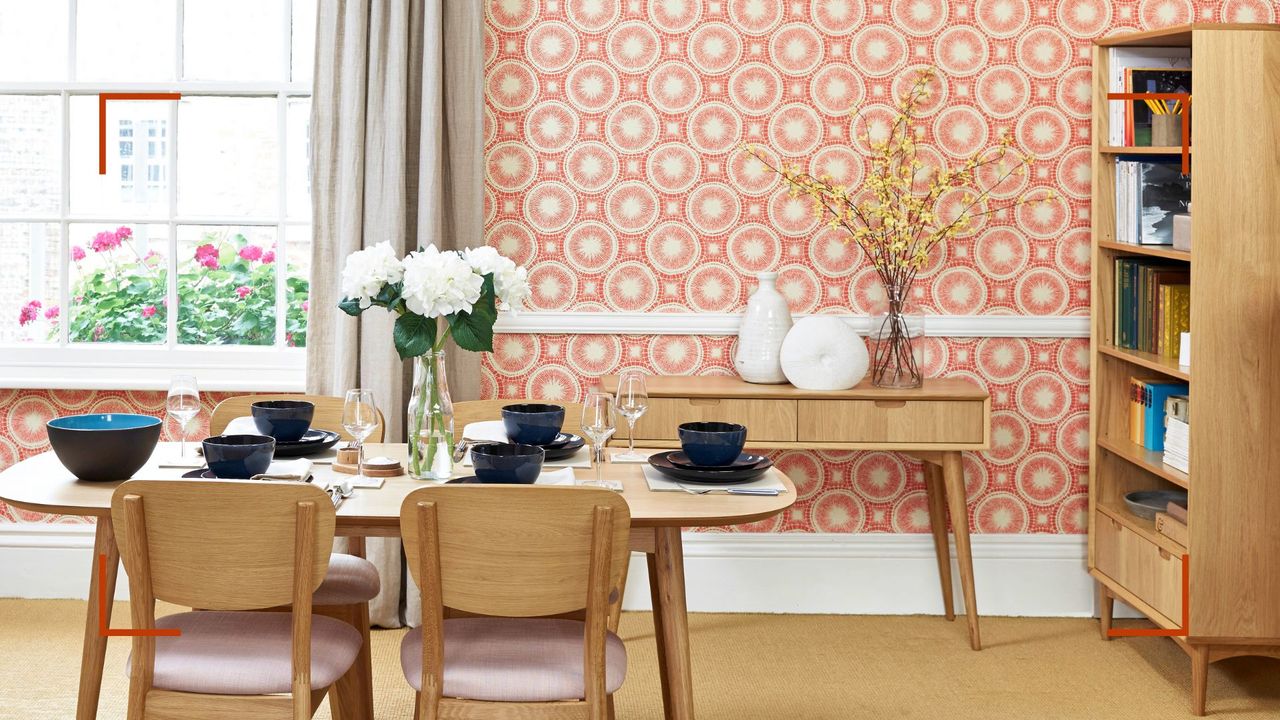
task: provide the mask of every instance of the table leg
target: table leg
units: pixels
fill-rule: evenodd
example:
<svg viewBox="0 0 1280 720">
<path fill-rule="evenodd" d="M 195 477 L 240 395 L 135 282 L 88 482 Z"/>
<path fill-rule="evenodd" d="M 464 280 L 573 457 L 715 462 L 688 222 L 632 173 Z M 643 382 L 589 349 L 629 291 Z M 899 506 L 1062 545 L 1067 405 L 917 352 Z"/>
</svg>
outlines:
<svg viewBox="0 0 1280 720">
<path fill-rule="evenodd" d="M 689 641 L 681 532 L 679 527 L 664 527 L 656 529 L 656 546 L 652 568 L 657 570 L 651 581 L 657 585 L 655 608 L 661 606 L 660 654 L 664 657 L 667 678 L 664 700 L 667 717 L 673 720 L 692 720 L 694 716 Z"/>
<path fill-rule="evenodd" d="M 103 612 L 109 621 L 112 613 L 119 561 L 119 551 L 114 536 L 111 520 L 109 516 L 98 517 L 96 530 L 83 646 L 76 715 L 76 720 L 94 720 L 97 714 L 106 650 L 107 638 L 100 630 L 100 617 Z M 103 554 L 107 558 L 105 576 L 100 577 L 99 558 Z M 99 599 L 101 591 L 105 589 L 105 602 L 100 604 Z"/>
<path fill-rule="evenodd" d="M 953 621 L 955 617 L 948 534 L 947 529 L 947 498 L 942 477 L 942 469 L 930 462 L 923 462 L 931 528 L 935 546 L 935 553 L 938 565 L 944 611 L 947 620 Z"/>
<path fill-rule="evenodd" d="M 370 621 L 367 602 L 355 605 L 314 608 L 315 613 L 336 618 L 360 630 L 365 640 L 351 667 L 331 688 L 330 698 L 331 714 L 334 720 L 373 720 L 373 700 L 371 650 L 369 640 Z M 347 540 L 347 553 L 364 559 L 366 550 L 364 536 L 349 536 Z"/>
<path fill-rule="evenodd" d="M 975 650 L 981 649 L 971 551 L 969 534 L 966 491 L 961 452 L 956 451 L 943 452 L 943 477 L 949 505 L 952 529 L 954 534 L 969 631 L 971 648 Z"/>
<path fill-rule="evenodd" d="M 668 701 L 669 693 L 668 669 L 666 659 L 666 652 L 664 639 L 665 629 L 663 618 L 663 604 L 657 579 L 658 573 L 656 553 L 646 553 L 651 594 L 653 622 L 654 626 L 661 694 L 664 708 L 664 717 L 668 720 L 672 718 L 670 705 Z"/>
</svg>

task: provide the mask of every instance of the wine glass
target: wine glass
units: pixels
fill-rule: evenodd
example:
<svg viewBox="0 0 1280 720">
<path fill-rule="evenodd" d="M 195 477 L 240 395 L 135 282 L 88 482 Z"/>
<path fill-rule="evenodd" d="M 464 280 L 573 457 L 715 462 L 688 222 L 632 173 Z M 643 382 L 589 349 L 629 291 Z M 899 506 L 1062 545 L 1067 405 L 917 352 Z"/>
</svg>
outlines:
<svg viewBox="0 0 1280 720">
<path fill-rule="evenodd" d="M 614 457 L 629 460 L 637 460 L 634 442 L 635 424 L 646 411 L 648 403 L 648 396 L 644 372 L 636 370 L 625 371 L 620 377 L 616 398 L 616 409 L 627 421 L 629 433 L 628 452 L 624 455 Z"/>
<path fill-rule="evenodd" d="M 603 486 L 602 471 L 605 444 L 616 431 L 614 416 L 614 395 L 605 392 L 592 391 L 587 396 L 583 404 L 581 427 L 583 432 L 592 442 L 592 454 L 596 469 L 596 485 Z"/>
<path fill-rule="evenodd" d="M 200 413 L 200 401 L 197 381 L 195 377 L 190 375 L 175 375 L 171 379 L 166 400 L 166 410 L 168 415 L 175 419 L 181 429 L 180 457 L 185 457 L 185 443 L 189 425 L 194 418 Z"/>
<path fill-rule="evenodd" d="M 357 447 L 357 474 L 355 480 L 357 484 L 364 482 L 363 470 L 364 442 L 378 425 L 378 415 L 372 389 L 349 389 L 346 394 L 342 420 L 343 427 L 355 440 Z"/>
</svg>

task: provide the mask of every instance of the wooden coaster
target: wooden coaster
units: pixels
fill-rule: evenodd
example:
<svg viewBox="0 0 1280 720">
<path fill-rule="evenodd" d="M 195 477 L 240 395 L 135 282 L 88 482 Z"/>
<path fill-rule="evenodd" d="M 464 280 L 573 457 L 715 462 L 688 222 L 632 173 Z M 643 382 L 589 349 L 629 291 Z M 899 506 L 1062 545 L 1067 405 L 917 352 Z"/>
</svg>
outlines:
<svg viewBox="0 0 1280 720">
<path fill-rule="evenodd" d="M 359 452 L 357 448 L 345 446 L 340 446 L 337 450 L 335 463 L 354 466 L 357 461 Z"/>
<path fill-rule="evenodd" d="M 396 477 L 404 474 L 404 467 L 397 461 L 392 464 L 372 464 L 366 463 L 363 468 L 363 475 L 370 477 Z M 359 474 L 356 463 L 349 464 L 336 462 L 331 466 L 334 472 L 353 475 Z"/>
</svg>

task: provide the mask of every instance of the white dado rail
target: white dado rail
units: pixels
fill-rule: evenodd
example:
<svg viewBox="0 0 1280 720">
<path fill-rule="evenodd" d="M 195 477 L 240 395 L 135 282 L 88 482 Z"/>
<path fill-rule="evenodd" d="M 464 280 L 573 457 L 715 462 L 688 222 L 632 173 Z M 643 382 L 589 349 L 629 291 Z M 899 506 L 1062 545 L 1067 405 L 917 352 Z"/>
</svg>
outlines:
<svg viewBox="0 0 1280 720">
<path fill-rule="evenodd" d="M 554 312 L 531 311 L 516 313 L 502 313 L 494 330 L 501 333 L 558 334 L 708 335 L 713 336 L 736 335 L 741 321 L 741 313 L 682 313 Z M 925 315 L 925 331 L 928 336 L 958 337 L 1086 338 L 1089 334 L 1089 316 L 960 315 Z M 863 334 L 869 331 L 872 319 L 866 315 L 840 314 L 839 316 Z M 796 320 L 806 315 L 795 314 Z"/>
</svg>

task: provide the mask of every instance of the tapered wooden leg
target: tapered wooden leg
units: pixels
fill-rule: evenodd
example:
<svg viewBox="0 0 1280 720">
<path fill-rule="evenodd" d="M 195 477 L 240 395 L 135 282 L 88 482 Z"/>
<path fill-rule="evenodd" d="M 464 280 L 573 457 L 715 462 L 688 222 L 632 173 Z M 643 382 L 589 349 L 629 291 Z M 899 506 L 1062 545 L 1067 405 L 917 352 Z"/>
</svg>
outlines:
<svg viewBox="0 0 1280 720">
<path fill-rule="evenodd" d="M 692 692 L 692 683 L 682 544 L 680 528 L 664 527 L 656 530 L 655 562 L 657 573 L 650 581 L 658 585 L 658 599 L 662 609 L 662 653 L 665 658 L 667 680 L 665 698 L 666 715 L 673 720 L 692 720 L 694 716 Z"/>
<path fill-rule="evenodd" d="M 115 540 L 110 516 L 98 518 L 95 534 L 94 552 L 91 564 L 91 576 L 83 646 L 76 716 L 76 720 L 95 720 L 97 713 L 105 657 L 107 638 L 100 631 L 100 617 L 104 612 L 109 624 L 112 611 L 119 563 L 119 551 Z M 99 562 L 102 555 L 106 556 L 106 572 L 104 577 L 100 577 Z M 101 591 L 105 589 L 105 602 L 100 605 L 99 599 Z"/>
<path fill-rule="evenodd" d="M 656 553 L 646 553 L 652 604 L 652 613 L 654 625 L 659 675 L 664 711 L 664 717 L 668 720 L 672 718 L 670 706 L 667 700 L 669 696 L 669 684 L 664 637 L 665 631 L 663 616 L 663 604 L 657 579 L 658 575 L 657 558 Z"/>
<path fill-rule="evenodd" d="M 966 491 L 961 453 L 957 451 L 943 453 L 943 478 L 949 506 L 952 529 L 954 534 L 969 631 L 971 648 L 975 650 L 981 649 L 971 551 L 969 534 Z"/>
<path fill-rule="evenodd" d="M 1192 689 L 1192 696 L 1191 700 L 1192 712 L 1195 716 L 1204 716 L 1206 711 L 1207 690 L 1209 663 L 1209 645 L 1190 645 L 1188 648 L 1191 659 Z"/>
<path fill-rule="evenodd" d="M 1099 582 L 1097 588 L 1099 608 L 1100 630 L 1102 640 L 1107 641 L 1111 639 L 1109 632 L 1112 626 L 1114 603 L 1114 598 L 1103 584 Z"/>
<path fill-rule="evenodd" d="M 942 476 L 942 468 L 925 461 L 924 469 L 931 528 L 934 541 L 940 579 L 945 618 L 950 621 L 955 619 L 953 592 L 947 523 L 947 498 Z"/>
<path fill-rule="evenodd" d="M 607 700 L 607 714 L 608 720 L 616 720 L 616 716 L 614 702 L 614 696 L 610 694 Z"/>
<path fill-rule="evenodd" d="M 421 720 L 421 692 L 415 694 L 414 709 L 413 716 L 413 720 Z"/>
<path fill-rule="evenodd" d="M 331 712 L 334 720 L 374 720 L 369 617 L 368 604 L 361 603 L 356 605 L 338 606 L 318 606 L 312 609 L 314 614 L 335 618 L 351 625 L 361 632 L 362 645 L 351 667 L 334 684 L 329 695 Z"/>
</svg>

